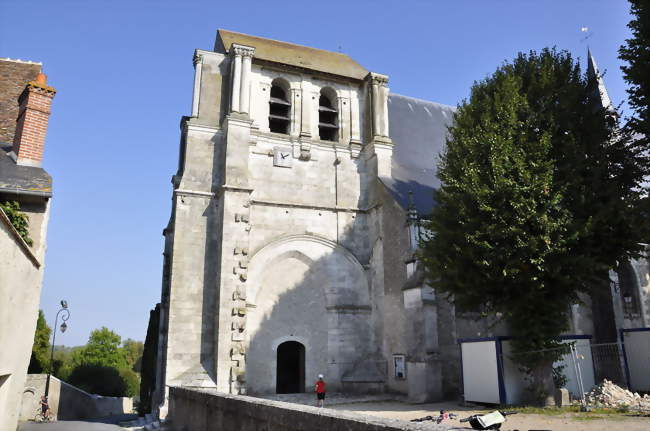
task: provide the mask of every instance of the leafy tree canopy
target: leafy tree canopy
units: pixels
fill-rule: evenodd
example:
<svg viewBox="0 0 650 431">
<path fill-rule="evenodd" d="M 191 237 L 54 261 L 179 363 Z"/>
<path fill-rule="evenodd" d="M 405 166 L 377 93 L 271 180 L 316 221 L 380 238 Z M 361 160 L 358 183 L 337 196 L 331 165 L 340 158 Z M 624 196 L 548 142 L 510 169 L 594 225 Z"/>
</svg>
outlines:
<svg viewBox="0 0 650 431">
<path fill-rule="evenodd" d="M 643 160 L 622 135 L 616 133 L 616 118 L 600 108 L 596 83 L 584 76 L 568 52 L 545 49 L 539 53 L 519 54 L 513 62 L 504 64 L 491 76 L 473 86 L 470 99 L 459 106 L 449 134 L 446 151 L 439 162 L 438 172 L 442 185 L 435 195 L 436 204 L 427 227 L 433 234 L 423 241 L 421 258 L 437 290 L 452 295 L 459 310 L 477 311 L 505 320 L 515 338 L 513 345 L 517 360 L 532 373 L 538 385 L 548 388 L 547 381 L 535 373 L 550 366 L 559 354 L 557 337 L 568 328 L 569 304 L 580 302 L 580 293 L 608 292 L 608 270 L 639 251 L 637 225 L 639 193 L 637 188 L 643 176 Z M 524 352 L 541 351 L 533 355 L 520 355 Z"/>
<path fill-rule="evenodd" d="M 143 353 L 144 347 L 144 343 L 140 341 L 136 341 L 131 339 L 126 339 L 123 343 L 122 348 L 125 354 L 128 366 L 134 370 L 132 371 L 140 372 Z"/>
<path fill-rule="evenodd" d="M 619 58 L 629 64 L 621 67 L 628 85 L 629 104 L 634 110 L 636 115 L 630 120 L 630 125 L 635 132 L 642 135 L 642 139 L 646 145 L 650 142 L 650 3 L 646 0 L 630 0 L 631 8 L 631 13 L 634 17 L 628 26 L 633 34 L 619 50 Z"/>
<path fill-rule="evenodd" d="M 119 335 L 105 327 L 91 331 L 88 343 L 84 348 L 74 351 L 72 355 L 72 361 L 75 366 L 80 365 L 98 365 L 108 367 L 112 367 L 118 369 L 128 367 L 127 356 L 124 350 L 120 348 L 121 338 Z"/>
</svg>

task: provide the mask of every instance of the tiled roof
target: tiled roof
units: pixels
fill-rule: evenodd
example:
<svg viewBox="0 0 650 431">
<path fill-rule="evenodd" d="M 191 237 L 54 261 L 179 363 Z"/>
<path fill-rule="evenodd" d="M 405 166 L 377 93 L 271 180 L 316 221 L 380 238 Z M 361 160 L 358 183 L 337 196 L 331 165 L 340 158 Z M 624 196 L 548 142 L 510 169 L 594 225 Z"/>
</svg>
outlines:
<svg viewBox="0 0 650 431">
<path fill-rule="evenodd" d="M 220 29 L 215 46 L 215 51 L 223 53 L 227 52 L 233 43 L 255 48 L 254 59 L 264 60 L 331 74 L 363 80 L 369 72 L 350 57 L 344 54 L 258 37 Z"/>
<path fill-rule="evenodd" d="M 48 173 L 43 169 L 39 167 L 23 166 L 17 165 L 14 161 L 8 154 L 11 150 L 12 146 L 4 143 L 0 143 L 0 193 L 11 193 L 32 195 L 46 197 L 52 197 L 52 179 Z"/>
</svg>

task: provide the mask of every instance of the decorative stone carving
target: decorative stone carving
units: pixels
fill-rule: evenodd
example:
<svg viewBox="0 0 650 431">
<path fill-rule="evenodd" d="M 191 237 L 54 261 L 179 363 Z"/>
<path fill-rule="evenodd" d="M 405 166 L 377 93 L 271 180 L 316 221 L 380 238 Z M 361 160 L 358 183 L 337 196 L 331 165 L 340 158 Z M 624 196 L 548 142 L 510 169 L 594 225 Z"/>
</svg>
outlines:
<svg viewBox="0 0 650 431">
<path fill-rule="evenodd" d="M 251 57 L 254 55 L 255 49 L 255 48 L 236 44 L 232 44 L 231 49 L 234 55 L 237 56 L 247 57 Z"/>
<path fill-rule="evenodd" d="M 203 55 L 195 52 L 194 56 L 193 57 L 193 64 L 195 68 L 198 64 L 202 63 L 203 59 Z"/>
<path fill-rule="evenodd" d="M 371 82 L 373 85 L 386 86 L 387 86 L 389 77 L 386 75 L 379 74 L 375 73 L 371 73 Z"/>
</svg>

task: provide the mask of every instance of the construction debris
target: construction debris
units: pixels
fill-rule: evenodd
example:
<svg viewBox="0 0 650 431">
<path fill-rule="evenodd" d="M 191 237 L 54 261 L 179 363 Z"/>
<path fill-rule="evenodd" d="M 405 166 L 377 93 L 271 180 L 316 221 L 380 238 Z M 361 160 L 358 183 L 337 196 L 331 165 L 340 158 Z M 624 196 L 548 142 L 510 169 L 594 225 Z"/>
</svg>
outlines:
<svg viewBox="0 0 650 431">
<path fill-rule="evenodd" d="M 585 398 L 588 405 L 597 407 L 614 408 L 624 408 L 646 410 L 650 410 L 650 395 L 646 395 L 642 396 L 620 387 L 608 380 L 604 380 L 602 383 L 594 387 L 590 392 L 586 393 Z"/>
</svg>

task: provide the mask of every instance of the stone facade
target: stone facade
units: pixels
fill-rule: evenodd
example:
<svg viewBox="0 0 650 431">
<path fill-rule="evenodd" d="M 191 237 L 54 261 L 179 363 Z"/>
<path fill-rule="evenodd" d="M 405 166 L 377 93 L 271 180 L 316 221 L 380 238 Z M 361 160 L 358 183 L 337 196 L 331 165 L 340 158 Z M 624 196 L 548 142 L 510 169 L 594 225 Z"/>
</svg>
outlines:
<svg viewBox="0 0 650 431">
<path fill-rule="evenodd" d="M 431 401 L 458 395 L 460 378 L 457 338 L 506 334 L 506 328 L 454 311 L 454 306 L 427 286 L 414 256 L 420 232 L 419 219 L 431 210 L 431 192 L 437 185 L 435 159 L 445 146 L 446 128 L 452 121 L 454 108 L 389 93 L 387 76 L 369 72 L 345 55 L 219 30 L 214 51 L 197 50 L 194 55 L 195 75 L 191 116 L 182 118 L 179 164 L 173 183 L 172 214 L 166 230 L 156 393 L 153 397 L 165 415 L 167 386 L 210 388 L 233 394 L 262 394 L 286 391 L 309 391 L 317 373 L 325 374 L 329 391 L 389 391 L 408 395 L 412 401 Z M 290 363 L 296 373 L 288 377 L 283 365 Z M 580 319 L 590 322 L 590 317 L 578 311 Z"/>
</svg>

